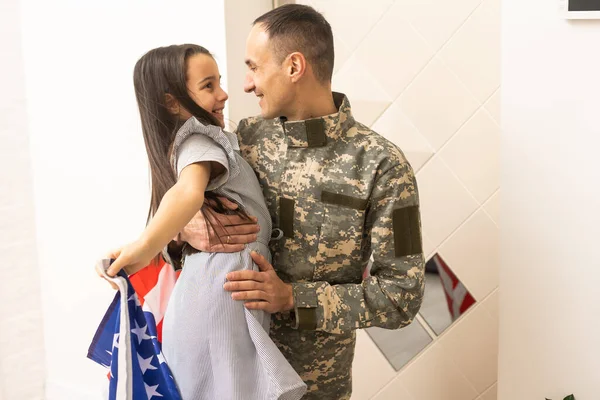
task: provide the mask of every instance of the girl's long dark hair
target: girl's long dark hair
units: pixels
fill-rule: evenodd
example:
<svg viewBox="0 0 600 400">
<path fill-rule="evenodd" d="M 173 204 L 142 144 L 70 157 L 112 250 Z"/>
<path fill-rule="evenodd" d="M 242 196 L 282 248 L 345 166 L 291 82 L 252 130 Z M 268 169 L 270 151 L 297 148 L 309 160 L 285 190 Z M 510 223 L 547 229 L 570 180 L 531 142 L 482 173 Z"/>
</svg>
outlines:
<svg viewBox="0 0 600 400">
<path fill-rule="evenodd" d="M 205 54 L 211 56 L 210 52 L 203 47 L 191 44 L 186 44 L 157 48 L 152 50 L 147 53 L 136 63 L 134 71 L 134 86 L 141 119 L 142 129 L 151 172 L 151 200 L 148 215 L 148 221 L 155 214 L 164 195 L 176 182 L 176 176 L 170 163 L 171 149 L 177 132 L 183 122 L 176 116 L 170 113 L 167 104 L 167 93 L 174 97 L 186 110 L 200 121 L 206 124 L 219 125 L 219 121 L 212 115 L 194 102 L 188 93 L 187 84 L 187 60 L 192 56 L 198 54 Z"/>
<path fill-rule="evenodd" d="M 191 44 L 184 44 L 157 48 L 148 52 L 137 61 L 134 70 L 134 87 L 141 120 L 143 135 L 151 172 L 151 199 L 148 214 L 148 222 L 156 212 L 163 197 L 166 193 L 176 182 L 176 175 L 170 163 L 170 157 L 176 133 L 184 122 L 170 112 L 167 103 L 167 94 L 171 95 L 184 108 L 202 123 L 220 126 L 219 122 L 212 114 L 196 104 L 189 94 L 187 87 L 187 66 L 189 58 L 198 54 L 204 54 L 212 57 L 211 53 L 202 46 Z M 206 198 L 215 199 L 219 203 L 214 193 L 206 192 Z"/>
</svg>

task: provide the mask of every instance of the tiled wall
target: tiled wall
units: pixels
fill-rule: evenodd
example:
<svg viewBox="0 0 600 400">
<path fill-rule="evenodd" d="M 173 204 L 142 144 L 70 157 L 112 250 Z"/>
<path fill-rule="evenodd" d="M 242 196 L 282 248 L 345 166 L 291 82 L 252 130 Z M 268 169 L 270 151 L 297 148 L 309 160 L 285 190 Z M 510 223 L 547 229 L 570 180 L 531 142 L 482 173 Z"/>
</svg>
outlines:
<svg viewBox="0 0 600 400">
<path fill-rule="evenodd" d="M 499 122 L 500 48 L 500 0 L 325 0 L 306 0 L 297 2 L 311 5 L 323 12 L 333 26 L 336 44 L 336 64 L 332 88 L 348 95 L 356 117 L 401 147 L 416 171 L 421 198 L 425 248 L 427 258 L 438 252 L 477 300 L 476 304 L 400 371 L 396 372 L 366 333 L 360 330 L 354 370 L 354 400 L 496 400 L 498 321 L 497 301 L 498 271 Z"/>
<path fill-rule="evenodd" d="M 0 266 L 0 400 L 31 400 L 42 399 L 45 368 L 42 329 L 42 315 L 40 297 L 40 281 L 37 257 L 34 225 L 31 165 L 27 132 L 25 95 L 19 11 L 19 2 L 15 0 L 3 0 L 0 9 L 0 62 L 2 69 L 0 76 L 0 159 L 0 252 L 2 259 Z"/>
</svg>

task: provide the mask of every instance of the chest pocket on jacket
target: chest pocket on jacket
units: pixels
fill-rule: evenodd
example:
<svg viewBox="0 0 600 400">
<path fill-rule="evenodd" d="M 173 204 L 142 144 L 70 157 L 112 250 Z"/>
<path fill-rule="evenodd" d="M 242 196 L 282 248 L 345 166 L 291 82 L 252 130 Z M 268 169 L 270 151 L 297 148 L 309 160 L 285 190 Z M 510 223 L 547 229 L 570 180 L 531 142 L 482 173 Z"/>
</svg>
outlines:
<svg viewBox="0 0 600 400">
<path fill-rule="evenodd" d="M 323 190 L 321 197 L 323 208 L 323 219 L 317 253 L 314 275 L 314 280 L 324 280 L 335 283 L 346 283 L 354 281 L 360 281 L 361 275 L 363 234 L 365 222 L 365 215 L 369 200 Z"/>
</svg>

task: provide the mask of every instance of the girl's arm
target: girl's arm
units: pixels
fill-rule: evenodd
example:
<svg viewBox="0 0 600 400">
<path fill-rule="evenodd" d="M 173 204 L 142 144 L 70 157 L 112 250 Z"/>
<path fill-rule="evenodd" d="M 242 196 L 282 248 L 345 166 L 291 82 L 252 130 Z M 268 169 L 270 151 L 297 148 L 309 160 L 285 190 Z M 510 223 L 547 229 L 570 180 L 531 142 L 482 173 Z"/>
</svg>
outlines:
<svg viewBox="0 0 600 400">
<path fill-rule="evenodd" d="M 108 275 L 113 276 L 125 267 L 128 274 L 132 274 L 147 266 L 152 259 L 173 239 L 194 216 L 202 206 L 204 201 L 204 193 L 211 175 L 211 162 L 201 162 L 192 164 L 183 169 L 177 182 L 164 196 L 157 211 L 138 240 L 110 254 L 110 258 L 115 260 L 107 271 Z"/>
</svg>

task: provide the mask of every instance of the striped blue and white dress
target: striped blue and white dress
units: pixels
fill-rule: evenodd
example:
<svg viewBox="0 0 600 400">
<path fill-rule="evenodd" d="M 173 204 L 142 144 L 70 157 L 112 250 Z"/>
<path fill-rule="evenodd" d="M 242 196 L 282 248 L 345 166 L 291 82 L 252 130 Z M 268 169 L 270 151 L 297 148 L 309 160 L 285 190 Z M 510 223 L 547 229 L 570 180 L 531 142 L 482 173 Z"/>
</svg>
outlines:
<svg viewBox="0 0 600 400">
<path fill-rule="evenodd" d="M 253 170 L 240 155 L 236 136 L 217 127 L 204 125 L 192 117 L 179 129 L 175 140 L 172 160 L 178 177 L 184 167 L 193 163 L 207 161 L 217 162 L 225 167 L 226 172 L 210 181 L 207 189 L 237 201 L 249 214 L 257 217 L 261 229 L 257 240 L 240 253 L 197 253 L 185 257 L 182 271 L 170 299 L 163 323 L 163 353 L 184 400 L 269 400 L 273 399 L 298 400 L 306 393 L 306 386 L 269 337 L 270 315 L 262 311 L 245 309 L 243 302 L 233 300 L 229 292 L 223 289 L 226 274 L 232 271 L 256 268 L 249 253 L 254 250 L 271 260 L 268 244 L 271 233 L 271 219 L 263 198 L 262 191 Z"/>
</svg>

